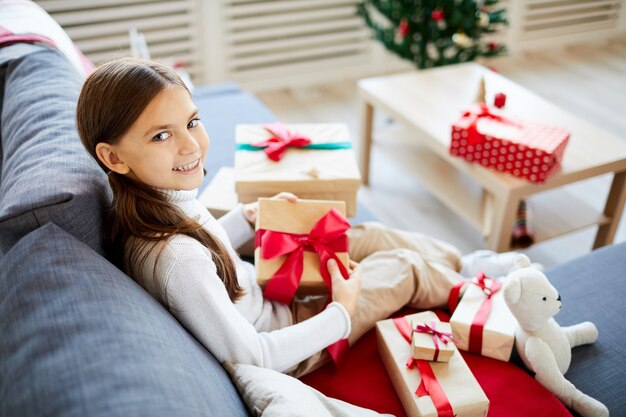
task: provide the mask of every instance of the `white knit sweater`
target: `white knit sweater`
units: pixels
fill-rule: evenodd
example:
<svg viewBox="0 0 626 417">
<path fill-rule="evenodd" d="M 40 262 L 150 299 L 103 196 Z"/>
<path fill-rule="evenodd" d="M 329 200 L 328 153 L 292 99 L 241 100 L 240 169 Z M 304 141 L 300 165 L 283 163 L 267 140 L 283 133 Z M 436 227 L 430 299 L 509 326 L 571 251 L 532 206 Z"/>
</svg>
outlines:
<svg viewBox="0 0 626 417">
<path fill-rule="evenodd" d="M 184 235 L 176 235 L 167 245 L 161 254 L 155 269 L 156 251 L 152 250 L 140 271 L 140 281 L 144 283 L 145 289 L 159 300 L 159 288 L 164 288 L 166 301 L 177 318 L 220 362 L 245 363 L 268 368 L 283 372 L 294 368 L 298 363 L 331 344 L 350 335 L 350 318 L 343 306 L 335 302 L 330 303 L 325 310 L 308 320 L 294 325 L 289 306 L 264 299 L 261 288 L 257 285 L 254 267 L 238 257 L 234 249 L 251 239 L 254 233 L 244 216 L 241 204 L 217 221 L 196 198 L 197 190 L 186 191 L 166 190 L 168 198 L 187 215 L 198 220 L 200 224 L 220 240 L 227 249 L 235 264 L 239 284 L 246 293 L 235 305 L 230 299 L 223 283 L 216 272 L 216 266 L 208 249 L 194 239 Z"/>
</svg>

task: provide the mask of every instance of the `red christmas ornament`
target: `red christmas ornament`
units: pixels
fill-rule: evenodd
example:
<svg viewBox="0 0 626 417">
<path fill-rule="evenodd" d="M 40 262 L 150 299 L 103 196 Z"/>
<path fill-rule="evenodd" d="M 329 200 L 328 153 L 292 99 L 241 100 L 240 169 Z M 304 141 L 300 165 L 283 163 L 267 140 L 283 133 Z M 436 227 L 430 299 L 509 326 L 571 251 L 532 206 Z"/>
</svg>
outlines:
<svg viewBox="0 0 626 417">
<path fill-rule="evenodd" d="M 432 11 L 431 16 L 431 17 L 433 20 L 438 22 L 444 20 L 445 16 L 443 11 L 440 9 L 436 9 Z"/>
<path fill-rule="evenodd" d="M 487 43 L 487 47 L 490 52 L 492 52 L 496 50 L 499 46 L 500 45 L 496 42 L 491 41 Z"/>
<path fill-rule="evenodd" d="M 494 98 L 494 106 L 498 108 L 502 108 L 505 106 L 506 100 L 506 95 L 503 93 L 497 93 Z"/>
<path fill-rule="evenodd" d="M 401 38 L 405 38 L 407 35 L 409 31 L 409 25 L 407 20 L 403 19 L 398 26 L 396 35 Z"/>
</svg>

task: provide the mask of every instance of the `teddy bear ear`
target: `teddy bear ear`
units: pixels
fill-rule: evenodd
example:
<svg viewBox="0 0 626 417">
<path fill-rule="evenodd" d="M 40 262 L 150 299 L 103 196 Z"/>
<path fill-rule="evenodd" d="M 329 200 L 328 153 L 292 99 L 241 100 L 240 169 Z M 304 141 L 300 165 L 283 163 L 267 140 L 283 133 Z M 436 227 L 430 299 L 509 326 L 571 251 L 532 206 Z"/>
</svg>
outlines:
<svg viewBox="0 0 626 417">
<path fill-rule="evenodd" d="M 513 269 L 516 270 L 518 269 L 530 267 L 531 265 L 530 259 L 525 255 L 523 254 L 516 254 L 518 255 L 514 258 L 513 265 Z"/>
<path fill-rule="evenodd" d="M 507 305 L 512 305 L 516 304 L 519 300 L 522 292 L 521 283 L 520 279 L 517 277 L 511 277 L 506 280 L 504 285 L 503 292 L 504 298 Z"/>
</svg>

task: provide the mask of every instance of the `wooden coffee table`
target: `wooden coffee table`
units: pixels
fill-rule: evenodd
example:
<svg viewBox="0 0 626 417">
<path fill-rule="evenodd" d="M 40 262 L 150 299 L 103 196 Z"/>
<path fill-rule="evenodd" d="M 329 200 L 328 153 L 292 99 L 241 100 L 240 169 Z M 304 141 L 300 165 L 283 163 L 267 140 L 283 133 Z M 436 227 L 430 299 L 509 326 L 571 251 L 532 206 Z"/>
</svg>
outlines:
<svg viewBox="0 0 626 417">
<path fill-rule="evenodd" d="M 410 135 L 400 135 L 376 143 L 384 147 L 439 199 L 483 234 L 487 248 L 499 251 L 509 250 L 511 235 L 519 202 L 532 196 L 532 228 L 535 233 L 535 243 L 589 226 L 598 225 L 594 248 L 612 243 L 619 223 L 626 198 L 626 141 L 623 141 L 571 114 L 506 78 L 476 63 L 466 63 L 439 68 L 360 80 L 358 86 L 363 105 L 360 167 L 365 185 L 369 185 L 369 175 L 374 109 L 380 110 L 405 126 Z M 513 117 L 566 128 L 572 133 L 566 149 L 561 169 L 542 184 L 536 184 L 474 164 L 449 155 L 450 127 L 465 107 L 475 101 L 482 76 L 485 81 L 487 102 L 492 104 L 495 93 L 502 92 L 507 95 L 506 112 Z M 612 172 L 613 178 L 603 210 L 599 211 L 581 198 L 567 191 L 566 185 Z M 541 198 L 533 197 L 542 192 Z"/>
</svg>

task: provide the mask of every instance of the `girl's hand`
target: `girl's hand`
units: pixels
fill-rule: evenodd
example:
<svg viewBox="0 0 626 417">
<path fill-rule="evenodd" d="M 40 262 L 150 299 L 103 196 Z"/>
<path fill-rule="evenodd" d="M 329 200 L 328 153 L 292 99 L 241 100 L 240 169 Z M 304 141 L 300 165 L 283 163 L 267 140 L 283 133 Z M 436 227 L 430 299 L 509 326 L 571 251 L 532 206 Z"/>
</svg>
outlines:
<svg viewBox="0 0 626 417">
<path fill-rule="evenodd" d="M 256 221 L 257 212 L 258 208 L 258 202 L 254 202 L 252 203 L 244 204 L 243 211 L 244 216 L 250 223 L 254 225 Z M 290 202 L 297 202 L 298 198 L 294 194 L 287 192 L 282 192 L 270 198 L 275 199 L 279 199 L 286 200 Z"/>
<path fill-rule="evenodd" d="M 361 275 L 356 262 L 350 260 L 350 274 L 349 279 L 344 279 L 335 260 L 331 258 L 327 263 L 327 268 L 332 280 L 332 300 L 338 302 L 347 310 L 348 314 L 352 317 L 356 309 L 357 302 L 361 289 Z"/>
</svg>

